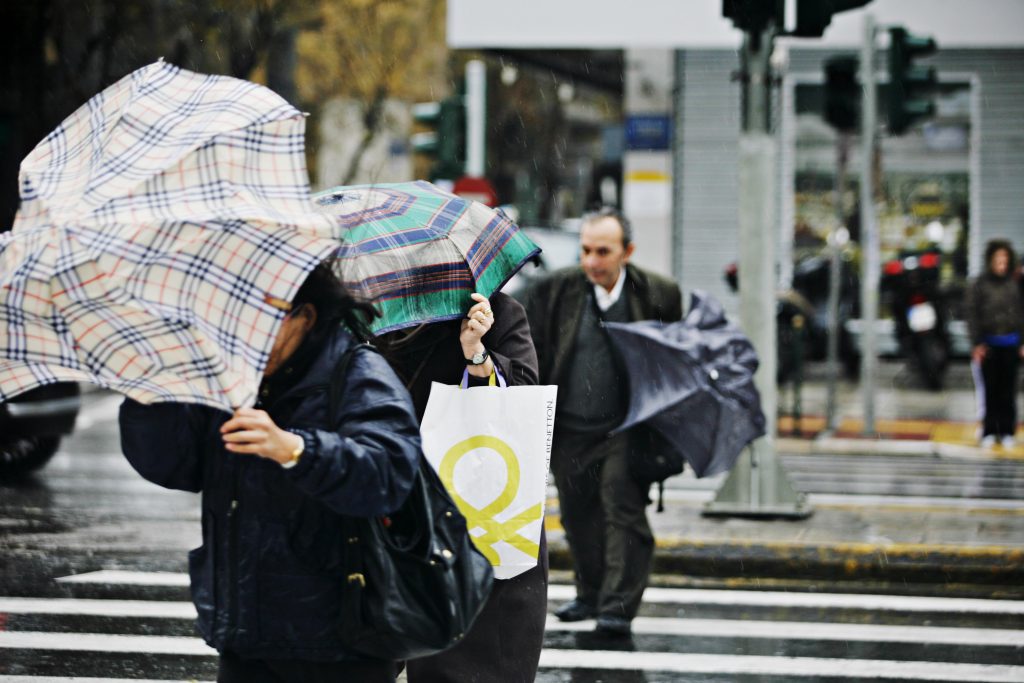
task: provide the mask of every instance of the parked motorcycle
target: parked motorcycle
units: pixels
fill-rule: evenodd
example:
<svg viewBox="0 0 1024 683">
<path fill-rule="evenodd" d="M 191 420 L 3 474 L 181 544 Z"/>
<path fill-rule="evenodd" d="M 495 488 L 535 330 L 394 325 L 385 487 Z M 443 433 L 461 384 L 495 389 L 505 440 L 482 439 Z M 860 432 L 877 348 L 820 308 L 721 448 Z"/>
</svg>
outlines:
<svg viewBox="0 0 1024 683">
<path fill-rule="evenodd" d="M 885 263 L 883 267 L 880 290 L 894 318 L 897 337 L 903 354 L 912 363 L 927 388 L 934 390 L 941 390 L 950 355 L 951 345 L 948 329 L 948 303 L 940 285 L 940 271 L 943 255 L 937 248 L 902 251 L 898 257 Z"/>
<path fill-rule="evenodd" d="M 9 480 L 21 477 L 44 466 L 56 452 L 63 436 L 73 431 L 80 405 L 79 386 L 73 383 L 57 383 L 43 386 L 24 393 L 5 403 L 0 403 L 0 480 Z"/>
</svg>

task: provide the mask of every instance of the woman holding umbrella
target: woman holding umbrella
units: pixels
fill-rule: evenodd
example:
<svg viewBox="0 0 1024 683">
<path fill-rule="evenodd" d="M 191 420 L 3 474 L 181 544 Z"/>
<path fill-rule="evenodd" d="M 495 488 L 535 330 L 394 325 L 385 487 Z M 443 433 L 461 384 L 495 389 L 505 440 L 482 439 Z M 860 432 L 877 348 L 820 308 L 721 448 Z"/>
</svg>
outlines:
<svg viewBox="0 0 1024 683">
<path fill-rule="evenodd" d="M 339 515 L 374 516 L 396 510 L 410 490 L 421 455 L 418 427 L 409 396 L 383 358 L 362 347 L 355 349 L 335 413 L 329 415 L 328 385 L 323 381 L 355 342 L 349 330 L 364 334 L 367 305 L 356 302 L 324 263 L 307 278 L 290 305 L 271 350 L 255 408 L 238 408 L 232 416 L 200 405 L 171 403 L 144 405 L 129 399 L 121 407 L 122 450 L 142 476 L 165 487 L 202 493 L 203 545 L 189 554 L 192 596 L 198 613 L 198 628 L 205 640 L 221 654 L 218 681 L 231 683 L 344 681 L 393 682 L 396 663 L 362 658 L 342 647 L 337 635 L 342 583 L 334 570 L 344 546 Z"/>
<path fill-rule="evenodd" d="M 467 373 L 469 386 L 486 386 L 497 372 L 511 385 L 535 385 L 538 381 L 538 362 L 523 307 L 508 295 L 497 292 L 489 300 L 479 293 L 471 294 L 473 301 L 464 319 L 432 323 L 381 335 L 376 343 L 411 393 L 417 417 L 422 419 L 433 382 L 455 384 Z M 437 655 L 409 661 L 407 665 L 409 683 L 455 683 L 469 681 L 476 683 L 532 683 L 536 675 L 542 644 L 547 602 L 547 555 L 545 538 L 542 532 L 537 566 L 513 578 L 495 581 L 488 601 L 467 635 L 455 646 Z"/>
</svg>

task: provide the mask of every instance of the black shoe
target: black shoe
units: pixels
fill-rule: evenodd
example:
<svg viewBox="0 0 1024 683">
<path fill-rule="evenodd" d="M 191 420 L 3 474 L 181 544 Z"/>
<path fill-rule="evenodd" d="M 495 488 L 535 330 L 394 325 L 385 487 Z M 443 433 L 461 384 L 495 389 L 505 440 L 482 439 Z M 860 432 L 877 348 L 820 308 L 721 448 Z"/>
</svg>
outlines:
<svg viewBox="0 0 1024 683">
<path fill-rule="evenodd" d="M 607 615 L 600 615 L 597 618 L 595 631 L 605 635 L 622 636 L 629 636 L 631 633 L 631 620 L 622 617 Z"/>
<path fill-rule="evenodd" d="M 573 622 L 580 621 L 592 618 L 596 615 L 596 609 L 592 606 L 575 599 L 558 608 L 554 613 L 559 620 L 565 622 Z"/>
</svg>

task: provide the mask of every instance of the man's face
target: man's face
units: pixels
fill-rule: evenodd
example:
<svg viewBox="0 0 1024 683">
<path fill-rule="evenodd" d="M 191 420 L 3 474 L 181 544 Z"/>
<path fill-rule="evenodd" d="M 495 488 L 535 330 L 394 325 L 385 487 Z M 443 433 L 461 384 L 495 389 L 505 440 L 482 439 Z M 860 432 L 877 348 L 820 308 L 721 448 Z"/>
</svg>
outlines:
<svg viewBox="0 0 1024 683">
<path fill-rule="evenodd" d="M 613 217 L 605 216 L 586 223 L 581 227 L 580 240 L 581 253 L 580 258 L 581 265 L 589 281 L 609 291 L 614 287 L 621 270 L 629 260 L 635 246 L 631 243 L 628 247 L 623 247 L 623 232 L 618 220 Z"/>
</svg>

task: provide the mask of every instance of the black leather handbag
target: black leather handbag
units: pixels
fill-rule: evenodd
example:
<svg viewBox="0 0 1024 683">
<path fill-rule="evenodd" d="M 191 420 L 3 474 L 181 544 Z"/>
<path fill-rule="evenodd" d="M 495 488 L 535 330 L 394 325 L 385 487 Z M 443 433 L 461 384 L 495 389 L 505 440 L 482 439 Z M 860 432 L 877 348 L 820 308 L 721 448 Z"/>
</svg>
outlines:
<svg viewBox="0 0 1024 683">
<path fill-rule="evenodd" d="M 476 549 L 468 533 L 466 522 L 430 464 L 423 457 L 412 490 L 401 507 L 389 515 L 369 518 L 342 517 L 345 546 L 342 565 L 344 585 L 342 614 L 339 626 L 341 640 L 351 650 L 368 656 L 391 660 L 411 659 L 437 653 L 457 643 L 468 631 L 489 596 L 494 574 L 489 561 Z M 357 348 L 373 348 L 362 344 L 351 349 L 339 363 L 331 380 L 331 406 L 337 401 L 335 392 L 343 388 L 346 369 Z"/>
</svg>

